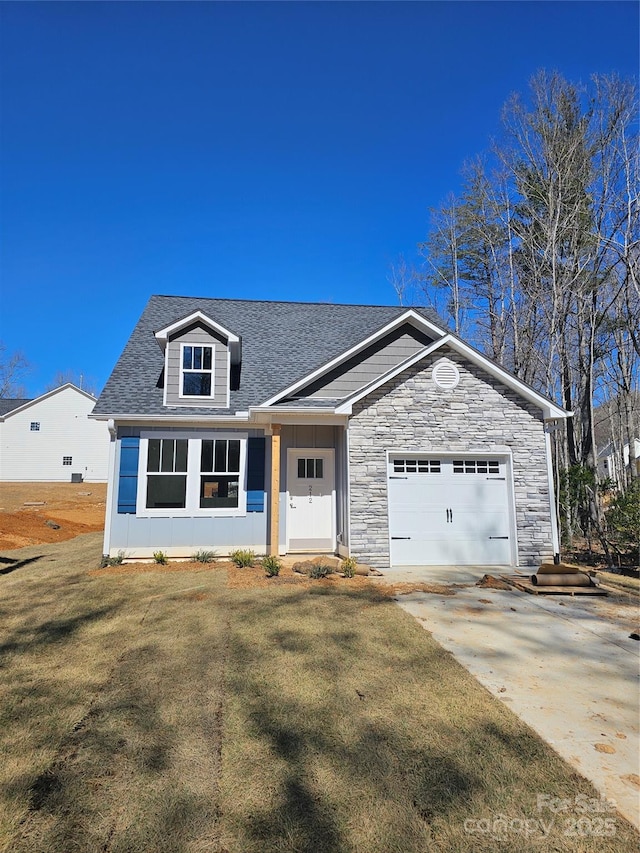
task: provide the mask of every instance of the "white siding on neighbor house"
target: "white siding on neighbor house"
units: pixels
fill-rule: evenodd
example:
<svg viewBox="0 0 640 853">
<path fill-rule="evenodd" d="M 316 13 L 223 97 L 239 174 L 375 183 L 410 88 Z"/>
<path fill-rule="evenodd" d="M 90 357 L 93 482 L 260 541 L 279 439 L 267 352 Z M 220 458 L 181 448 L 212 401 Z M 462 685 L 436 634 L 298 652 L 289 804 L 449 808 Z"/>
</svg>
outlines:
<svg viewBox="0 0 640 853">
<path fill-rule="evenodd" d="M 105 482 L 108 476 L 109 436 L 106 422 L 88 419 L 96 401 L 74 387 L 63 387 L 37 399 L 21 411 L 6 415 L 4 422 L 0 422 L 0 481 L 71 481 L 73 474 L 81 474 L 84 481 Z M 71 457 L 72 465 L 64 465 L 62 457 Z M 31 423 L 39 423 L 39 430 L 31 430 Z"/>
</svg>

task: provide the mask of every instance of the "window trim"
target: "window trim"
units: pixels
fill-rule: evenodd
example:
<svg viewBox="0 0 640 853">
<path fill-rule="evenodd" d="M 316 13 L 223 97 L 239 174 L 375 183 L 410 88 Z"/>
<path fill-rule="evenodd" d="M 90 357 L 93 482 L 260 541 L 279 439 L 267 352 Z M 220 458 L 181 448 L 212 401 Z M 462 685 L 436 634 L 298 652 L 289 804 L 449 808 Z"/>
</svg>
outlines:
<svg viewBox="0 0 640 853">
<path fill-rule="evenodd" d="M 138 476 L 136 506 L 136 517 L 156 518 L 219 517 L 242 516 L 247 515 L 247 457 L 248 433 L 210 430 L 195 431 L 181 430 L 141 430 L 138 466 Z M 187 470 L 186 499 L 184 508 L 156 509 L 146 507 L 147 485 L 147 469 L 148 447 L 150 439 L 184 439 L 188 440 L 187 455 Z M 240 440 L 240 455 L 238 479 L 238 506 L 221 508 L 200 508 L 201 460 L 202 440 Z"/>
<path fill-rule="evenodd" d="M 216 394 L 215 381 L 215 368 L 216 350 L 214 341 L 207 343 L 182 341 L 180 343 L 179 368 L 179 382 L 178 395 L 179 399 L 190 400 L 210 400 L 214 399 Z M 189 395 L 183 393 L 184 383 L 184 376 L 188 373 L 209 373 L 211 378 L 211 393 L 208 395 Z M 211 349 L 211 370 L 203 369 L 197 370 L 184 368 L 184 349 L 187 347 L 193 348 L 198 347 Z"/>
</svg>

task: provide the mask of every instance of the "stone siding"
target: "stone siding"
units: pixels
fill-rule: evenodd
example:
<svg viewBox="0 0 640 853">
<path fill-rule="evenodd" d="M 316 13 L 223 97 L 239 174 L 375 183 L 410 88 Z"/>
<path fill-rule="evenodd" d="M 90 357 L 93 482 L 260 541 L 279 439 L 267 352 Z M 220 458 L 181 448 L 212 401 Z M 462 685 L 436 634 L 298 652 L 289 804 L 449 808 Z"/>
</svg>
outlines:
<svg viewBox="0 0 640 853">
<path fill-rule="evenodd" d="M 535 566 L 553 556 L 549 490 L 542 412 L 454 351 L 441 351 L 400 374 L 355 405 L 349 426 L 351 552 L 360 561 L 382 569 L 389 566 L 387 483 L 387 450 L 438 453 L 449 451 L 511 454 L 515 495 L 517 546 L 520 566 Z M 454 390 L 442 390 L 432 381 L 432 367 L 444 355 L 459 366 L 460 382 Z"/>
</svg>

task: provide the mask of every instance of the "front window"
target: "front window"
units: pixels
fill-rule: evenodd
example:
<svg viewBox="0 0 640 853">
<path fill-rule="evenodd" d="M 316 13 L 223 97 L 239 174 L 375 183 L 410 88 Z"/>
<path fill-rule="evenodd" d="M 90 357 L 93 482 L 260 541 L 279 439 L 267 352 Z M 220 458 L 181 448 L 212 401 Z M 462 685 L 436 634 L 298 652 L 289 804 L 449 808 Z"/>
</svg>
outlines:
<svg viewBox="0 0 640 853">
<path fill-rule="evenodd" d="M 246 513 L 247 496 L 246 489 L 246 455 L 247 435 L 242 433 L 208 431 L 150 432 L 141 436 L 138 476 L 137 510 L 139 515 L 178 517 L 241 515 Z"/>
<path fill-rule="evenodd" d="M 72 457 L 70 456 L 63 456 L 62 461 L 63 466 L 71 466 L 72 464 Z"/>
<path fill-rule="evenodd" d="M 240 440 L 216 439 L 202 441 L 201 460 L 200 508 L 227 508 L 238 507 L 240 485 L 239 481 L 240 469 Z"/>
<path fill-rule="evenodd" d="M 40 431 L 40 422 L 31 422 L 30 425 L 30 431 Z"/>
<path fill-rule="evenodd" d="M 213 385 L 213 346 L 187 345 L 182 345 L 182 359 L 181 396 L 186 397 L 211 397 Z"/>
<path fill-rule="evenodd" d="M 151 509 L 186 508 L 188 441 L 184 439 L 155 438 L 148 441 L 147 464 L 147 485 L 146 508 Z"/>
</svg>

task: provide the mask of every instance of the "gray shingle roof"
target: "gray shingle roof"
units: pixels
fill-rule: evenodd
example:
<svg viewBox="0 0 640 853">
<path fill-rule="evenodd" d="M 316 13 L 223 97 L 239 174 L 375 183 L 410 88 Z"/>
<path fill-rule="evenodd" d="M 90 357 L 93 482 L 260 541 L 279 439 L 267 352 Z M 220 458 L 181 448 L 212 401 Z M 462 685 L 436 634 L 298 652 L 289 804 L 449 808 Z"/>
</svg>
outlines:
<svg viewBox="0 0 640 853">
<path fill-rule="evenodd" d="M 3 417 L 16 409 L 32 401 L 31 399 L 21 398 L 0 398 L 0 417 Z"/>
<path fill-rule="evenodd" d="M 94 414 L 186 415 L 229 414 L 260 404 L 376 332 L 406 311 L 407 307 L 233 300 L 154 295 L 150 299 L 94 408 Z M 198 310 L 242 339 L 242 366 L 239 390 L 231 392 L 230 409 L 183 407 L 163 406 L 163 391 L 159 381 L 164 365 L 164 356 L 153 334 Z M 428 309 L 416 308 L 415 310 L 442 328 L 444 322 Z"/>
</svg>

